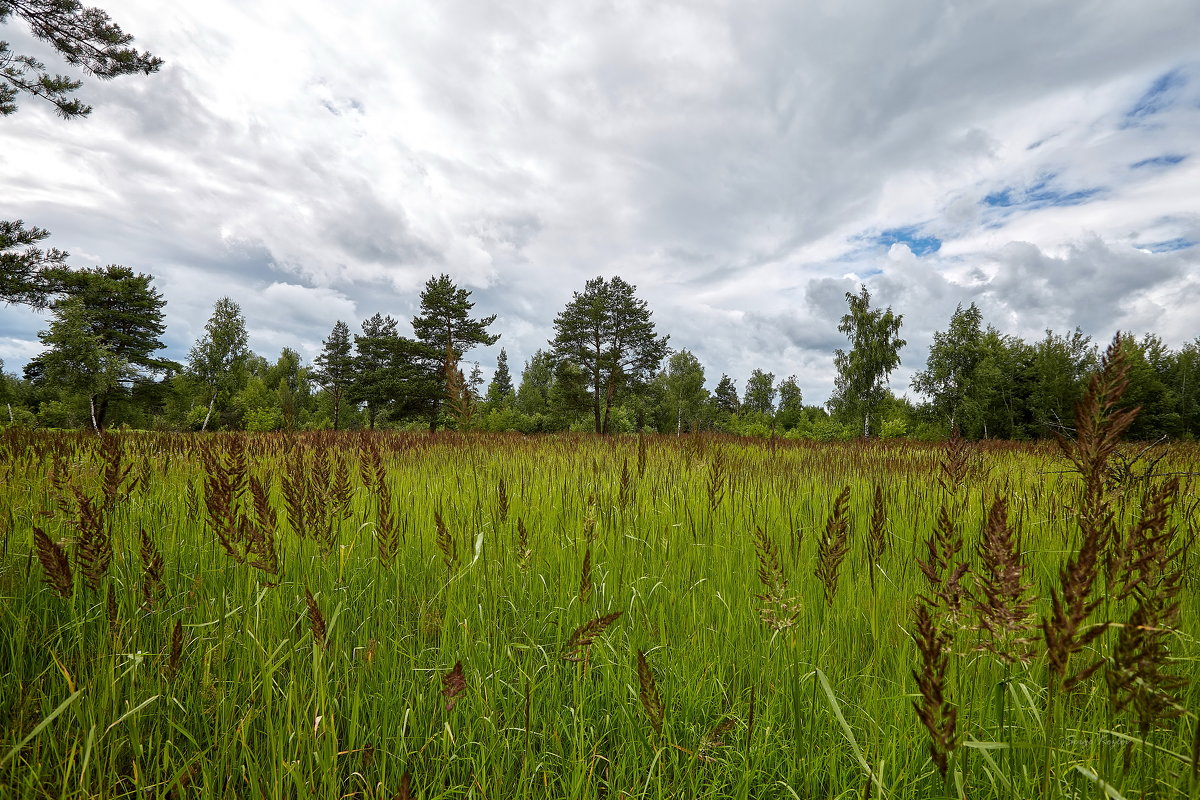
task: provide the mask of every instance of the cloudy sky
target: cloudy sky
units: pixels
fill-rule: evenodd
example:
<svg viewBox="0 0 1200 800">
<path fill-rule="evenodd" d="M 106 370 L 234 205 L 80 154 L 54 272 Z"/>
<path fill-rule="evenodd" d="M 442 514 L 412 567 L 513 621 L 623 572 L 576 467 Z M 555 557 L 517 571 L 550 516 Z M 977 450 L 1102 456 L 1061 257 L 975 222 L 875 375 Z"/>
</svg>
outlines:
<svg viewBox="0 0 1200 800">
<path fill-rule="evenodd" d="M 1196 0 L 955 0 L 759 2 L 403 2 L 367 0 L 332 7 L 312 0 L 207 0 L 203 3 L 103 0 L 104 10 L 166 64 L 159 74 L 88 82 L 79 95 L 96 109 L 88 120 L 62 121 L 32 98 L 0 123 L 0 215 L 47 227 L 77 267 L 119 263 L 153 274 L 167 303 L 169 355 L 183 360 L 220 295 L 242 304 L 254 350 L 273 359 L 287 345 L 311 359 L 337 318 L 356 326 L 375 311 L 411 319 L 425 279 L 444 271 L 472 290 L 478 313 L 498 314 L 499 345 L 470 354 L 489 372 L 501 345 L 518 366 L 551 335 L 553 317 L 589 277 L 619 275 L 636 286 L 674 347 L 693 350 L 707 367 L 710 386 L 725 371 L 743 384 L 752 367 L 797 376 L 809 403 L 828 397 L 845 293 L 865 281 L 877 303 L 904 314 L 904 363 L 891 382 L 901 392 L 958 303 L 976 302 L 1000 330 L 1029 337 L 1076 326 L 1102 340 L 1119 330 L 1156 331 L 1174 346 L 1200 335 L 1200 8 Z M 36 351 L 45 316 L 0 305 L 0 357 L 11 372 Z M 16 51 L 40 53 L 56 70 L 63 67 L 14 17 L 0 32 Z"/>
</svg>

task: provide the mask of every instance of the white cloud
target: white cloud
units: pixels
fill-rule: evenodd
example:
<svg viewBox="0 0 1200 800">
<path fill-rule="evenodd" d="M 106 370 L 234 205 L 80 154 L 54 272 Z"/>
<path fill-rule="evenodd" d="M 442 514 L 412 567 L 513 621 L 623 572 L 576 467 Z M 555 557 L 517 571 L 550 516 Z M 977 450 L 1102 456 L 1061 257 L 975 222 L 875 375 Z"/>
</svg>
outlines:
<svg viewBox="0 0 1200 800">
<path fill-rule="evenodd" d="M 700 5 L 428 2 L 401 6 L 372 0 L 330 13 L 327 3 L 215 0 L 202 6 L 114 0 L 103 7 L 167 65 L 159 75 L 87 83 L 82 95 L 97 108 L 87 121 L 62 122 L 31 100 L 0 124 L 0 218 L 21 217 L 47 227 L 80 264 L 120 262 L 155 274 L 168 302 L 168 345 L 181 359 L 221 294 L 242 302 L 256 346 L 272 357 L 285 344 L 312 355 L 336 317 L 355 325 L 376 310 L 408 318 L 426 277 L 445 271 L 473 290 L 479 313 L 497 313 L 501 344 L 473 354 L 488 366 L 502 345 L 517 366 L 551 334 L 553 317 L 590 276 L 619 274 L 638 286 L 674 346 L 696 351 L 714 380 L 724 371 L 743 381 L 753 367 L 799 376 L 810 401 L 828 395 L 843 294 L 864 279 L 880 302 L 905 315 L 905 371 L 920 363 L 930 337 L 960 302 L 980 301 L 989 321 L 1023 335 L 1078 325 L 1102 338 L 1117 326 L 1152 327 L 1175 343 L 1196 335 L 1186 298 L 1195 296 L 1200 242 L 1200 61 L 1200 8 L 1190 0 L 1165 0 L 1149 10 L 1113 0 L 1089 5 L 1019 2 L 883 4 L 708 3 Z M 40 322 L 6 308 L 0 336 L 31 342 Z M 29 41 L 16 20 L 3 32 L 19 52 Z M 1186 158 L 1135 168 L 1131 165 L 1165 156 Z M 1167 89 L 1147 94 L 1168 73 Z"/>
</svg>

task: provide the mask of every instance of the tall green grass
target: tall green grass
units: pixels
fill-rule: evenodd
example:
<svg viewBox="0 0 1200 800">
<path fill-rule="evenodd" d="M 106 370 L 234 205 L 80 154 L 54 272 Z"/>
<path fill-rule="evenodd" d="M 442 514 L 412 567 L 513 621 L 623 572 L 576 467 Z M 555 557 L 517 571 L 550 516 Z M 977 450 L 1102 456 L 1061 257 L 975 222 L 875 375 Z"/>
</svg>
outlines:
<svg viewBox="0 0 1200 800">
<path fill-rule="evenodd" d="M 4 797 L 479 797 L 648 798 L 971 797 L 1200 797 L 1196 773 L 1197 594 L 1194 567 L 1185 566 L 1181 613 L 1168 636 L 1162 670 L 1183 680 L 1172 695 L 1184 714 L 1163 714 L 1148 727 L 1111 701 L 1105 666 L 1069 692 L 1055 688 L 1038 631 L 1027 663 L 991 653 L 970 602 L 958 617 L 936 616 L 951 642 L 945 651 L 945 698 L 956 710 L 956 743 L 941 774 L 916 711 L 921 656 L 914 642 L 915 605 L 931 588 L 919 565 L 949 497 L 971 571 L 983 566 L 977 548 L 995 497 L 1005 498 L 1039 617 L 1046 616 L 1062 565 L 1078 549 L 1080 480 L 1054 446 L 990 443 L 968 446 L 954 493 L 942 481 L 945 447 L 895 442 L 820 444 L 695 437 L 612 438 L 372 434 L 126 435 L 111 437 L 10 431 L 0 436 L 0 794 Z M 1184 473 L 1166 518 L 1178 544 L 1196 535 L 1199 448 L 1181 443 L 1167 448 L 1154 473 Z M 1150 478 L 1128 446 L 1110 496 L 1116 522 L 1127 528 L 1141 518 Z M 90 584 L 80 559 L 80 498 L 100 507 L 112 561 Z M 58 596 L 34 546 L 34 527 L 62 546 L 71 567 L 68 597 Z M 832 585 L 820 559 L 839 535 L 829 517 L 844 486 L 847 539 Z M 1092 622 L 1128 620 L 1136 600 L 1103 583 Z M 1113 658 L 1121 628 L 1096 635 L 1079 661 Z M 786 613 L 765 616 L 771 574 L 786 583 Z M 161 556 L 160 585 L 149 579 L 143 532 Z M 289 515 L 288 484 L 294 496 L 303 480 L 315 499 Z M 234 540 L 232 557 L 216 530 L 227 511 Z M 210 507 L 225 477 L 233 483 L 223 511 Z M 762 570 L 764 547 L 776 557 L 778 574 Z M 259 508 L 243 475 L 260 483 Z"/>
</svg>

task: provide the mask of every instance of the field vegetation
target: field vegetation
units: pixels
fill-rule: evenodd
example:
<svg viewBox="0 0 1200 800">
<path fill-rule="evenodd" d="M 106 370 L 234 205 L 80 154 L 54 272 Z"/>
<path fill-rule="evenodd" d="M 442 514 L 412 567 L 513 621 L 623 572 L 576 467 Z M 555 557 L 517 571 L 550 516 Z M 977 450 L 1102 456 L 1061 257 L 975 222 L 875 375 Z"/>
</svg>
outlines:
<svg viewBox="0 0 1200 800">
<path fill-rule="evenodd" d="M 1185 443 L 1151 447 L 1117 442 L 1134 413 L 1119 407 L 1125 367 L 1113 348 L 1080 407 L 1074 438 L 1055 444 L 747 439 L 711 434 L 678 437 L 367 432 L 239 434 L 55 433 L 14 428 L 0 435 L 0 792 L 4 797 L 625 798 L 1200 797 L 1196 572 L 1189 555 L 1197 524 L 1199 448 Z"/>
</svg>

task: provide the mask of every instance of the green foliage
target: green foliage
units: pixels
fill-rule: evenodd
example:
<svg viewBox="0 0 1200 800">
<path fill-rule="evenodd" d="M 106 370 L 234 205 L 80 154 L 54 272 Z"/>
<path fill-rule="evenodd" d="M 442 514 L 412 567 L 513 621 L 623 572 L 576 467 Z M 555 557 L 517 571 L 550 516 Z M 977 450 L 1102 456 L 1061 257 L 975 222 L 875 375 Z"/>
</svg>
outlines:
<svg viewBox="0 0 1200 800">
<path fill-rule="evenodd" d="M 488 410 L 496 410 L 511 407 L 516 401 L 516 392 L 513 385 L 506 351 L 502 348 L 497 359 L 497 365 L 486 393 L 485 404 Z"/>
<path fill-rule="evenodd" d="M 73 298 L 56 304 L 52 320 L 47 330 L 39 333 L 39 338 L 47 349 L 40 358 L 38 366 L 42 380 L 49 386 L 68 394 L 77 394 L 88 398 L 90 425 L 99 431 L 103 421 L 96 409 L 97 398 L 108 393 L 135 374 L 128 361 L 115 352 L 95 330 L 96 326 L 94 317 L 81 299 Z"/>
<path fill-rule="evenodd" d="M 8 0 L 0 4 L 0 23 L 5 23 L 13 13 L 26 22 L 34 36 L 52 46 L 68 63 L 102 79 L 137 73 L 151 74 L 161 68 L 162 60 L 130 47 L 133 37 L 127 34 L 100 9 L 87 7 L 77 0 Z M 47 72 L 44 64 L 31 56 L 12 53 L 5 42 L 0 42 L 0 115 L 9 115 L 18 110 L 15 101 L 21 91 L 51 103 L 63 118 L 87 116 L 93 109 L 71 95 L 83 85 L 79 80 Z"/>
<path fill-rule="evenodd" d="M 442 396 L 444 385 L 442 374 L 443 356 L 427 343 L 400 336 L 397 331 L 397 320 L 377 313 L 362 323 L 363 335 L 355 337 L 354 379 L 348 390 L 348 397 L 352 402 L 365 403 L 368 427 L 375 428 L 381 412 L 386 411 L 397 419 L 425 412 Z"/>
<path fill-rule="evenodd" d="M 802 393 L 796 375 L 791 375 L 780 383 L 778 387 L 779 404 L 775 416 L 776 422 L 780 429 L 787 430 L 793 428 L 799 423 L 804 410 Z"/>
<path fill-rule="evenodd" d="M 591 407 L 587 376 L 579 366 L 569 361 L 559 361 L 554 367 L 552 384 L 549 391 L 548 406 L 549 415 L 558 429 L 587 430 L 579 427 Z"/>
<path fill-rule="evenodd" d="M 659 384 L 659 404 L 665 424 L 659 424 L 659 432 L 672 432 L 679 434 L 685 429 L 691 433 L 700 429 L 709 405 L 709 392 L 704 388 L 705 375 L 703 366 L 694 354 L 685 349 L 671 355 L 667 360 L 667 367 L 656 380 Z"/>
<path fill-rule="evenodd" d="M 1140 408 L 1138 415 L 1125 434 L 1131 439 L 1150 440 L 1163 436 L 1177 438 L 1182 434 L 1183 424 L 1179 400 L 1172 387 L 1171 374 L 1174 363 L 1171 352 L 1159 336 L 1147 334 L 1140 341 L 1128 336 L 1122 337 L 1121 344 L 1127 369 L 1128 385 L 1122 398 L 1123 406 Z"/>
<path fill-rule="evenodd" d="M 767 373 L 755 368 L 747 381 L 744 391 L 742 403 L 742 411 L 748 411 L 770 416 L 774 414 L 777 389 L 774 384 L 775 377 L 773 373 Z"/>
<path fill-rule="evenodd" d="M 658 337 L 646 302 L 634 296 L 635 287 L 615 276 L 610 280 L 598 277 L 587 281 L 584 291 L 574 293 L 572 299 L 554 321 L 555 337 L 552 343 L 555 361 L 570 362 L 579 368 L 586 377 L 590 388 L 595 433 L 608 432 L 612 408 L 625 391 L 638 392 L 645 387 L 668 352 L 667 337 Z"/>
<path fill-rule="evenodd" d="M 714 404 L 718 415 L 722 417 L 738 413 L 740 406 L 735 381 L 726 374 L 722 374 L 714 392 Z"/>
<path fill-rule="evenodd" d="M 912 380 L 913 388 L 929 397 L 934 411 L 946 421 L 946 429 L 972 427 L 983 409 L 976 396 L 983 385 L 976 374 L 984 357 L 983 342 L 982 313 L 973 302 L 968 308 L 957 307 L 951 319 L 947 331 L 935 333 L 924 370 L 917 373 Z"/>
<path fill-rule="evenodd" d="M 205 334 L 190 348 L 187 374 L 202 387 L 207 397 L 207 406 L 200 430 L 207 430 L 213 411 L 217 404 L 241 390 L 247 379 L 247 362 L 250 356 L 246 326 L 239 305 L 227 296 L 216 300 L 213 312 L 205 326 Z"/>
<path fill-rule="evenodd" d="M 550 396 L 554 381 L 554 357 L 548 352 L 539 349 L 526 361 L 522 372 L 520 385 L 517 394 L 517 408 L 524 414 L 528 416 L 548 414 L 550 409 Z"/>
<path fill-rule="evenodd" d="M 1089 337 L 1077 328 L 1069 335 L 1058 335 L 1047 329 L 1045 338 L 1033 346 L 1029 368 L 1031 382 L 1029 403 L 1035 426 L 1044 431 L 1062 431 L 1073 423 L 1075 406 L 1082 399 L 1088 375 L 1094 370 L 1097 362 L 1097 352 Z"/>
<path fill-rule="evenodd" d="M 904 316 L 894 314 L 889 306 L 886 310 L 870 309 L 870 293 L 863 284 L 858 295 L 846 293 L 849 312 L 841 318 L 838 330 L 847 335 L 852 346 L 848 353 L 840 349 L 835 352 L 835 363 L 838 373 L 830 407 L 842 415 L 860 417 L 863 421 L 863 436 L 869 436 L 871 432 L 871 419 L 886 393 L 887 376 L 900 364 L 899 351 L 907 342 L 897 336 Z"/>
<path fill-rule="evenodd" d="M 314 379 L 332 393 L 332 425 L 335 430 L 340 428 L 344 396 L 355 376 L 355 365 L 352 342 L 347 324 L 339 319 L 335 324 L 328 338 L 324 340 L 322 352 L 314 359 Z"/>
<path fill-rule="evenodd" d="M 439 374 L 443 376 L 442 391 L 431 396 L 428 406 L 430 430 L 436 429 L 441 402 L 446 398 L 445 376 L 449 361 L 460 362 L 466 352 L 478 345 L 488 346 L 497 343 L 500 334 L 490 334 L 487 329 L 495 322 L 495 315 L 479 318 L 469 317 L 474 304 L 470 299 L 470 291 L 457 286 L 447 274 L 428 279 L 420 299 L 420 313 L 413 318 L 412 325 L 415 336 L 429 351 L 438 353 L 441 360 Z"/>
<path fill-rule="evenodd" d="M 63 268 L 68 254 L 61 250 L 40 248 L 35 246 L 49 236 L 49 231 L 32 226 L 26 226 L 22 220 L 6 221 L 0 219 L 0 302 L 10 304 L 25 304 L 40 308 L 45 307 L 52 297 L 55 285 L 48 273 Z"/>
<path fill-rule="evenodd" d="M 112 265 L 106 267 L 73 271 L 64 269 L 46 270 L 45 275 L 59 297 L 51 306 L 57 308 L 66 302 L 77 302 L 86 312 L 89 330 L 107 350 L 126 365 L 123 379 L 108 385 L 95 395 L 95 414 L 97 427 L 105 427 L 113 403 L 127 403 L 132 399 L 152 399 L 152 395 L 139 391 L 142 385 L 152 383 L 155 375 L 180 369 L 180 365 L 155 354 L 165 346 L 160 339 L 165 330 L 164 299 L 151 284 L 152 276 L 135 273 L 127 267 Z M 36 381 L 43 371 L 42 356 L 37 356 L 26 366 L 26 373 Z M 126 413 L 138 413 L 136 407 Z"/>
</svg>

